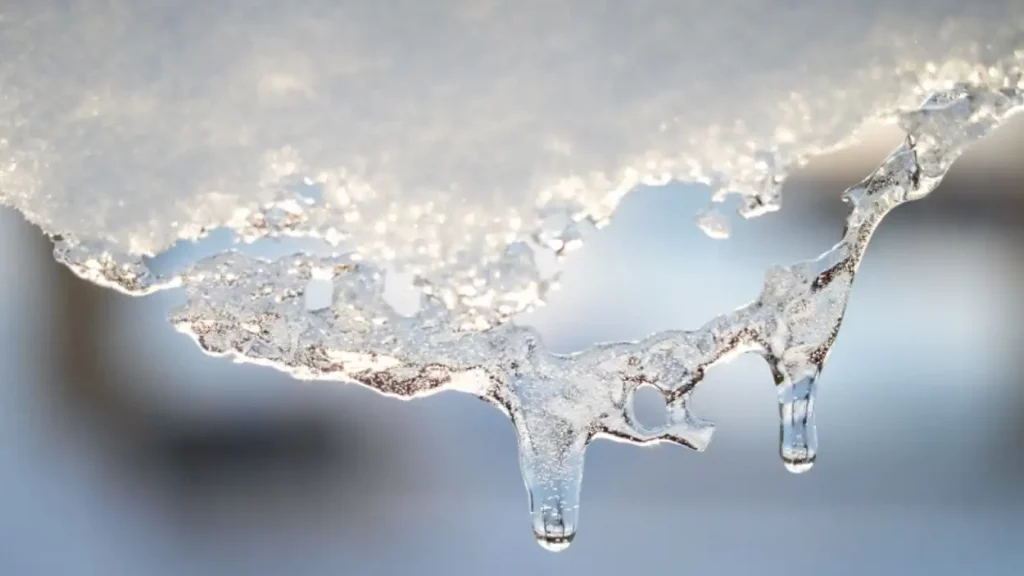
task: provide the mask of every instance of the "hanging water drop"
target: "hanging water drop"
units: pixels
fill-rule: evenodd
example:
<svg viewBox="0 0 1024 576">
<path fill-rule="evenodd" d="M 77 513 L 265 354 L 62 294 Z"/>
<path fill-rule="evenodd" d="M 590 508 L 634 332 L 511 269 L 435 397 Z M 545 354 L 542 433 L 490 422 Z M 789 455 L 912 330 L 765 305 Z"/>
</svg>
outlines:
<svg viewBox="0 0 1024 576">
<path fill-rule="evenodd" d="M 575 526 L 566 527 L 564 524 L 546 524 L 542 531 L 538 531 L 536 525 L 534 528 L 534 534 L 538 544 L 546 550 L 552 552 L 560 552 L 566 550 L 572 542 L 575 536 Z"/>
</svg>

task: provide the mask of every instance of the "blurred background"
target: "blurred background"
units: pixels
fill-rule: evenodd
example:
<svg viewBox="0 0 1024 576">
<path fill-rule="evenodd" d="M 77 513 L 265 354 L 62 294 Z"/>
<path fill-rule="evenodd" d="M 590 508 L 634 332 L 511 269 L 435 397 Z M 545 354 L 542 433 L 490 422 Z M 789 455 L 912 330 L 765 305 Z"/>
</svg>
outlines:
<svg viewBox="0 0 1024 576">
<path fill-rule="evenodd" d="M 818 406 L 820 457 L 812 472 L 794 477 L 777 460 L 776 400 L 766 365 L 750 356 L 714 370 L 696 393 L 696 412 L 719 426 L 711 448 L 703 455 L 673 446 L 644 448 L 598 441 L 587 453 L 580 534 L 567 553 L 546 553 L 533 541 L 511 425 L 499 412 L 472 397 L 451 393 L 405 404 L 354 386 L 297 382 L 274 370 L 208 357 L 164 320 L 181 295 L 172 292 L 134 299 L 87 284 L 53 262 L 47 239 L 10 209 L 0 214 L 0 575 L 555 574 L 687 573 L 720 574 L 1024 574 L 1024 392 L 1020 346 L 1024 341 L 1024 165 L 1024 122 L 1015 122 L 969 153 L 930 199 L 899 208 L 881 227 L 860 271 L 844 327 L 823 376 Z M 712 241 L 693 225 L 693 215 L 708 202 L 708 190 L 680 184 L 638 190 L 625 201 L 615 220 L 568 260 L 562 284 L 546 307 L 521 319 L 538 327 L 555 351 L 573 351 L 601 341 L 639 338 L 655 330 L 694 327 L 757 296 L 766 266 L 814 257 L 837 240 L 845 212 L 838 193 L 867 174 L 898 139 L 891 130 L 877 130 L 859 146 L 815 161 L 789 181 L 782 212 L 733 225 L 733 239 Z"/>
</svg>

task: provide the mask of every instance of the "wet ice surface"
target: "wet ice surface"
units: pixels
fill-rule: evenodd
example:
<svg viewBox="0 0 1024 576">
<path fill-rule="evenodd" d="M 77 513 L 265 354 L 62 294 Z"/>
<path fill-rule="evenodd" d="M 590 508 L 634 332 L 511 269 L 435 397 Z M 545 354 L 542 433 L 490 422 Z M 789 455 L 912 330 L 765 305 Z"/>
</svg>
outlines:
<svg viewBox="0 0 1024 576">
<path fill-rule="evenodd" d="M 87 279 L 134 294 L 180 286 L 188 300 L 170 319 L 209 352 L 283 368 L 300 378 L 356 381 L 385 394 L 407 399 L 450 389 L 477 395 L 507 413 L 516 427 L 535 535 L 549 549 L 565 548 L 576 533 L 585 447 L 595 438 L 706 448 L 713 428 L 689 410 L 689 395 L 713 366 L 742 353 L 754 352 L 768 361 L 778 392 L 781 458 L 791 471 L 805 471 L 815 460 L 814 395 L 816 381 L 837 334 L 858 265 L 873 231 L 892 207 L 930 194 L 959 154 L 1021 106 L 1022 8 L 1016 1 L 975 5 L 907 1 L 896 6 L 827 1 L 801 8 L 778 2 L 743 2 L 743 20 L 732 2 L 677 6 L 652 2 L 565 5 L 545 9 L 517 2 L 402 3 L 401 7 L 310 1 L 250 10 L 243 1 L 205 7 L 112 2 L 99 10 L 79 4 L 23 3 L 0 12 L 0 47 L 20 57 L 0 64 L 0 197 L 56 237 L 55 256 Z M 734 196 L 747 218 L 777 209 L 786 172 L 813 154 L 845 142 L 865 120 L 881 116 L 897 119 L 908 137 L 867 180 L 845 192 L 851 209 L 840 243 L 817 259 L 770 270 L 758 299 L 691 332 L 667 331 L 633 343 L 612 343 L 567 356 L 548 353 L 536 331 L 509 321 L 543 299 L 558 276 L 549 263 L 568 253 L 611 216 L 621 197 L 639 183 L 678 179 L 708 183 L 717 202 Z M 156 255 L 176 243 L 212 234 L 247 244 L 282 235 L 311 240 L 316 248 L 270 260 L 218 248 L 202 260 L 158 267 Z M 633 397 L 640 386 L 657 388 L 666 400 L 664 423 L 640 422 Z M 728 236 L 728 221 L 718 207 L 696 217 L 711 236 Z"/>
<path fill-rule="evenodd" d="M 565 547 L 576 533 L 585 447 L 600 436 L 642 444 L 667 441 L 702 451 L 710 441 L 712 426 L 690 413 L 688 398 L 710 368 L 739 354 L 753 352 L 767 360 L 777 387 L 780 422 L 780 455 L 789 471 L 809 470 L 817 454 L 813 401 L 816 382 L 840 327 L 853 279 L 872 234 L 887 212 L 902 203 L 924 197 L 934 189 L 962 151 L 1024 105 L 1020 88 L 985 88 L 963 85 L 930 95 L 923 104 L 899 117 L 907 138 L 867 179 L 843 193 L 851 209 L 841 241 L 816 259 L 769 270 L 759 299 L 692 332 L 662 332 L 636 343 L 606 344 L 569 356 L 548 353 L 536 331 L 510 323 L 483 332 L 459 330 L 441 299 L 423 294 L 416 316 L 399 315 L 384 300 L 384 271 L 349 255 L 323 259 L 300 254 L 268 262 L 231 252 L 204 260 L 181 276 L 189 302 L 171 316 L 178 329 L 192 335 L 204 349 L 250 361 L 268 362 L 305 378 L 352 379 L 386 394 L 408 398 L 450 389 L 476 394 L 508 413 L 517 428 L 522 472 L 529 491 L 533 526 L 539 541 L 554 551 Z M 666 397 L 666 422 L 653 427 L 637 421 L 632 395 L 641 384 L 657 387 Z M 326 265 L 334 289 L 332 306 L 311 310 L 302 297 L 317 273 L 322 279 Z"/>
</svg>

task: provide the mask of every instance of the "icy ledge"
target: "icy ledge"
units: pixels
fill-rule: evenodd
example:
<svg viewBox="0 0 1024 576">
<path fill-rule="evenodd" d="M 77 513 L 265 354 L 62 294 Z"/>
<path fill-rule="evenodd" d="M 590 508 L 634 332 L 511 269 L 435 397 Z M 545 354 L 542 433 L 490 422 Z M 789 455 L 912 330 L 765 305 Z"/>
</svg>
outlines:
<svg viewBox="0 0 1024 576">
<path fill-rule="evenodd" d="M 554 277 L 540 272 L 533 259 L 565 254 L 581 242 L 588 228 L 609 221 L 623 197 L 638 185 L 678 180 L 705 183 L 716 201 L 733 201 L 745 218 L 777 210 L 785 174 L 815 155 L 846 144 L 864 123 L 917 104 L 928 93 L 954 82 L 991 83 L 1013 70 L 998 63 L 1024 45 L 1024 4 L 1017 0 L 819 0 L 563 1 L 459 0 L 372 2 L 353 0 L 170 2 L 166 0 L 9 0 L 0 7 L 0 56 L 0 105 L 0 202 L 12 206 L 49 234 L 60 235 L 58 254 L 73 270 L 92 281 L 137 295 L 178 281 L 148 269 L 144 260 L 218 229 L 243 242 L 278 236 L 309 237 L 411 275 L 444 303 L 459 329 L 480 331 L 500 325 L 542 301 Z M 701 226 L 716 237 L 728 234 L 728 225 L 712 209 L 701 214 Z"/>
<path fill-rule="evenodd" d="M 712 367 L 742 353 L 756 353 L 768 361 L 778 393 L 781 458 L 788 469 L 799 473 L 812 467 L 817 453 L 814 414 L 815 385 L 838 332 L 858 266 L 875 229 L 892 208 L 932 193 L 960 153 L 1024 106 L 1019 78 L 998 87 L 961 84 L 932 94 L 916 109 L 899 115 L 906 138 L 868 178 L 843 193 L 850 210 L 841 241 L 818 258 L 768 270 L 763 291 L 754 302 L 712 320 L 697 330 L 662 332 L 639 342 L 606 344 L 568 356 L 548 353 L 536 331 L 508 323 L 482 332 L 462 331 L 452 324 L 447 307 L 437 297 L 422 295 L 419 311 L 412 317 L 399 315 L 384 300 L 385 275 L 378 267 L 346 257 L 324 258 L 297 255 L 268 263 L 231 252 L 206 259 L 180 277 L 188 302 L 171 316 L 174 324 L 210 353 L 230 355 L 240 361 L 266 363 L 303 378 L 355 381 L 387 395 L 410 399 L 451 389 L 476 395 L 507 413 L 517 429 L 521 468 L 529 495 L 533 531 L 541 544 L 554 551 L 566 547 L 576 535 L 585 446 L 601 437 L 641 444 L 672 442 L 702 451 L 710 442 L 713 426 L 690 413 L 688 397 Z M 639 424 L 634 413 L 632 395 L 642 384 L 656 387 L 668 403 L 666 424 L 652 429 Z M 328 282 L 333 292 L 331 306 L 316 308 L 303 295 L 315 282 Z"/>
</svg>

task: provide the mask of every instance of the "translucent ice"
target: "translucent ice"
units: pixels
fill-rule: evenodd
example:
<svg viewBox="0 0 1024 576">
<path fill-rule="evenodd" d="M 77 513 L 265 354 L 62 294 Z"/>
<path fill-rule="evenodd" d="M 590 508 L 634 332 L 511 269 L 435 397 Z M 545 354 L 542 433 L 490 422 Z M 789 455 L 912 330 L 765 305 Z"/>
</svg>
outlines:
<svg viewBox="0 0 1024 576">
<path fill-rule="evenodd" d="M 476 394 L 509 414 L 518 432 L 521 467 L 529 492 L 534 532 L 546 548 L 559 549 L 571 542 L 578 524 L 580 487 L 585 446 L 596 437 L 609 437 L 642 444 L 666 441 L 704 450 L 713 428 L 688 411 L 688 396 L 713 366 L 740 353 L 754 352 L 768 361 L 778 390 L 781 457 L 789 470 L 802 473 L 815 461 L 814 393 L 817 380 L 840 327 L 854 277 L 871 236 L 883 217 L 898 204 L 924 197 L 934 189 L 962 151 L 1024 105 L 1021 87 L 962 85 L 929 96 L 920 107 L 899 116 L 907 138 L 867 179 L 843 193 L 851 208 L 841 241 L 816 259 L 769 270 L 762 293 L 753 303 L 712 320 L 694 332 L 662 332 L 639 342 L 602 345 L 571 356 L 551 355 L 533 330 L 507 323 L 486 331 L 462 330 L 442 299 L 424 294 L 419 312 L 413 317 L 399 315 L 384 300 L 384 274 L 375 266 L 346 257 L 316 260 L 302 254 L 268 263 L 228 253 L 201 262 L 181 277 L 189 301 L 171 317 L 179 329 L 193 335 L 205 350 L 251 361 L 268 362 L 304 378 L 353 379 L 381 392 L 407 398 L 450 389 Z M 639 385 L 655 386 L 667 400 L 665 423 L 652 427 L 637 421 L 631 396 Z M 333 268 L 334 300 L 331 306 L 310 312 L 301 297 L 316 269 L 327 264 Z"/>
<path fill-rule="evenodd" d="M 778 390 L 781 458 L 792 471 L 805 471 L 816 459 L 815 384 L 837 334 L 860 259 L 875 228 L 892 207 L 930 194 L 962 150 L 1020 108 L 1024 57 L 1024 4 L 1016 0 L 974 2 L 725 0 L 693 2 L 567 0 L 559 3 L 502 0 L 215 2 L 14 0 L 0 8 L 0 197 L 54 237 L 56 257 L 84 278 L 135 295 L 179 286 L 188 298 L 171 320 L 208 352 L 272 365 L 302 378 L 353 381 L 402 399 L 451 390 L 477 395 L 507 413 L 515 425 L 535 535 L 548 549 L 563 549 L 576 534 L 585 447 L 600 436 L 637 443 L 673 442 L 703 451 L 713 428 L 689 412 L 689 395 L 715 364 L 750 351 L 768 360 Z M 818 259 L 771 269 L 758 299 L 691 332 L 665 331 L 639 342 L 606 344 L 568 356 L 551 354 L 534 331 L 508 321 L 542 300 L 557 276 L 557 262 L 612 216 L 621 198 L 638 184 L 678 179 L 710 183 L 716 202 L 736 194 L 744 218 L 777 210 L 786 173 L 809 156 L 849 142 L 865 120 L 897 120 L 908 137 L 871 176 L 844 194 L 851 211 L 840 242 Z M 177 242 L 198 239 L 216 230 L 241 243 L 279 236 L 315 239 L 338 250 L 263 260 L 227 250 L 164 273 L 146 263 Z M 655 387 L 667 401 L 663 423 L 640 422 L 633 395 L 641 387 Z M 713 215 L 704 228 L 724 236 L 723 219 Z"/>
</svg>

